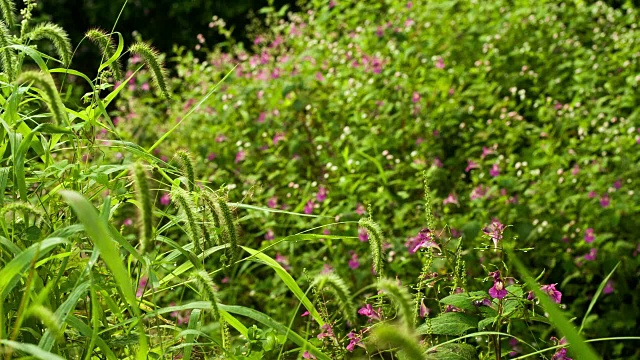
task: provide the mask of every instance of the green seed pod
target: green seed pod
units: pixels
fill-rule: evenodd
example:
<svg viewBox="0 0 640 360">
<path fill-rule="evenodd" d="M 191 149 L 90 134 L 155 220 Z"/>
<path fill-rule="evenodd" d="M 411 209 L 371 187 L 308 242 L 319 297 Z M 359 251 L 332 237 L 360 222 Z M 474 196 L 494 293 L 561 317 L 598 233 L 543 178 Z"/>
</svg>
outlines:
<svg viewBox="0 0 640 360">
<path fill-rule="evenodd" d="M 153 246 L 152 243 L 154 237 L 153 234 L 153 208 L 147 178 L 147 174 L 141 163 L 135 163 L 132 167 L 132 172 L 134 176 L 134 182 L 136 191 L 136 195 L 140 208 L 139 207 L 140 214 L 139 218 L 140 222 L 140 233 L 139 237 L 140 247 L 140 252 L 144 254 L 151 250 Z"/>
<path fill-rule="evenodd" d="M 365 229 L 369 237 L 369 241 L 371 250 L 373 266 L 374 271 L 380 276 L 382 276 L 383 268 L 383 255 L 382 251 L 383 237 L 381 229 L 377 223 L 373 222 L 371 218 L 363 218 L 358 222 L 359 226 Z"/>
<path fill-rule="evenodd" d="M 171 96 L 168 90 L 168 86 L 166 80 L 166 71 L 163 66 L 163 63 L 158 52 L 145 42 L 137 42 L 130 47 L 129 51 L 134 54 L 138 54 L 146 65 L 151 73 L 155 86 L 159 88 L 165 98 L 169 99 Z"/>
<path fill-rule="evenodd" d="M 42 39 L 47 39 L 52 42 L 58 55 L 65 66 L 69 66 L 73 53 L 71 44 L 68 36 L 65 30 L 56 24 L 50 23 L 40 23 L 26 35 L 30 40 L 35 41 Z"/>
</svg>

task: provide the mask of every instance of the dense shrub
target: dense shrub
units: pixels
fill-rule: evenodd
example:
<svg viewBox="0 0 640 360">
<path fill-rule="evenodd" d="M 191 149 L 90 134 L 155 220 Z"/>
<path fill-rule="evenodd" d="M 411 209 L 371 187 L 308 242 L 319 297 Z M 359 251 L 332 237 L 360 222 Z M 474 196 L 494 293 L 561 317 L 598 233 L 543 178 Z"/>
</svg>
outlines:
<svg viewBox="0 0 640 360">
<path fill-rule="evenodd" d="M 618 260 L 622 262 L 606 292 L 616 294 L 602 299 L 585 327 L 587 334 L 630 334 L 635 332 L 638 258 L 638 179 L 640 51 L 637 11 L 629 7 L 612 8 L 599 1 L 589 6 L 579 2 L 554 3 L 449 1 L 433 2 L 314 2 L 304 13 L 292 14 L 265 33 L 256 34 L 253 48 L 212 48 L 206 62 L 200 62 L 182 49 L 174 59 L 179 75 L 173 85 L 176 102 L 167 105 L 144 93 L 145 74 L 138 75 L 130 87 L 133 98 L 119 103 L 119 128 L 129 132 L 129 137 L 145 144 L 181 121 L 174 134 L 180 140 L 156 150 L 167 158 L 178 149 L 189 148 L 196 156 L 203 183 L 219 186 L 224 184 L 245 195 L 245 203 L 331 217 L 317 222 L 351 219 L 369 203 L 389 238 L 389 266 L 404 279 L 415 279 L 420 263 L 407 250 L 404 243 L 425 225 L 419 173 L 427 170 L 432 187 L 437 229 L 450 224 L 452 234 L 469 247 L 482 247 L 481 230 L 494 219 L 511 226 L 505 232 L 512 240 L 507 247 L 524 250 L 521 258 L 535 269 L 545 269 L 544 282 L 559 284 L 574 315 L 583 314 L 598 284 Z M 264 232 L 267 240 L 290 233 L 307 222 L 291 223 L 272 216 L 252 220 L 247 226 L 249 234 Z M 337 267 L 347 263 L 353 254 L 339 245 L 325 261 Z M 229 72 L 217 91 L 203 102 L 189 118 L 182 118 Z M 468 251 L 465 256 L 469 263 L 480 264 L 488 258 L 482 251 Z M 309 265 L 306 256 L 292 255 L 289 260 L 294 270 Z M 472 278 L 483 271 L 476 266 L 467 268 Z M 355 225 L 340 225 L 340 229 L 356 234 Z M 363 256 L 367 248 L 363 245 L 353 256 Z"/>
</svg>

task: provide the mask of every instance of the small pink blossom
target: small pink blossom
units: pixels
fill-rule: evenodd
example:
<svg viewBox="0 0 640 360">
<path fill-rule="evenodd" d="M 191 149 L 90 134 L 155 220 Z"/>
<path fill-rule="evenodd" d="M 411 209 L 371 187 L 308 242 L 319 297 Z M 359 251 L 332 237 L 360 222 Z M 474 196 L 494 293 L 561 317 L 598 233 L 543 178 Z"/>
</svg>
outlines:
<svg viewBox="0 0 640 360">
<path fill-rule="evenodd" d="M 355 348 L 355 346 L 363 346 L 361 342 L 361 335 L 358 335 L 352 331 L 347 334 L 347 338 L 350 340 L 348 346 L 347 344 L 346 349 L 350 352 L 352 352 Z"/>
<path fill-rule="evenodd" d="M 598 194 L 594 191 L 590 191 L 588 194 L 588 197 L 591 198 L 595 198 L 597 195 Z"/>
<path fill-rule="evenodd" d="M 421 97 L 420 96 L 419 92 L 415 91 L 414 91 L 412 95 L 412 102 L 415 103 L 419 102 Z"/>
<path fill-rule="evenodd" d="M 160 204 L 164 206 L 166 206 L 170 204 L 171 200 L 170 195 L 169 193 L 164 193 L 160 198 Z"/>
<path fill-rule="evenodd" d="M 495 249 L 497 249 L 498 243 L 503 237 L 503 232 L 507 225 L 502 224 L 495 218 L 490 225 L 486 227 L 482 230 L 485 234 L 490 237 L 494 244 Z"/>
<path fill-rule="evenodd" d="M 348 266 L 352 269 L 354 270 L 360 267 L 360 263 L 358 257 L 358 255 L 354 252 L 352 252 L 351 258 L 348 263 Z"/>
<path fill-rule="evenodd" d="M 273 240 L 275 237 L 275 235 L 273 231 L 274 230 L 268 229 L 265 235 L 265 239 L 268 240 Z"/>
<path fill-rule="evenodd" d="M 479 168 L 480 166 L 475 162 L 471 160 L 467 160 L 467 166 L 464 171 L 468 173 L 470 170 Z"/>
<path fill-rule="evenodd" d="M 595 248 L 591 248 L 589 252 L 590 253 L 588 253 L 584 255 L 584 259 L 588 261 L 595 261 L 597 256 L 597 249 Z"/>
<path fill-rule="evenodd" d="M 443 69 L 445 68 L 445 64 L 443 59 L 441 58 L 443 57 L 438 57 L 438 59 L 436 61 L 435 67 L 439 69 Z"/>
<path fill-rule="evenodd" d="M 267 206 L 270 208 L 277 208 L 278 204 L 277 203 L 277 198 L 275 195 L 268 200 Z"/>
<path fill-rule="evenodd" d="M 327 189 L 322 186 L 320 186 L 317 193 L 316 198 L 318 202 L 323 202 L 327 197 Z"/>
<path fill-rule="evenodd" d="M 148 277 L 146 276 L 141 276 L 136 294 L 136 298 L 137 296 L 139 298 L 143 296 L 144 292 L 145 289 L 148 283 Z"/>
<path fill-rule="evenodd" d="M 561 302 L 562 293 L 556 289 L 556 287 L 557 283 L 555 284 L 545 285 L 541 286 L 541 290 L 548 294 L 557 304 L 560 304 Z"/>
<path fill-rule="evenodd" d="M 614 284 L 612 280 L 609 280 L 606 284 L 604 288 L 603 289 L 603 293 L 606 294 L 610 294 L 614 292 L 615 291 Z"/>
<path fill-rule="evenodd" d="M 313 212 L 314 204 L 313 200 L 309 200 L 305 205 L 304 209 L 304 213 L 307 214 L 312 214 Z"/>
<path fill-rule="evenodd" d="M 490 176 L 495 177 L 499 176 L 500 174 L 500 170 L 498 164 L 493 164 L 491 169 L 490 170 Z"/>
<path fill-rule="evenodd" d="M 363 215 L 366 211 L 366 210 L 363 204 L 359 203 L 358 204 L 355 211 L 357 215 Z"/>
<path fill-rule="evenodd" d="M 377 312 L 371 305 L 372 304 L 367 304 L 358 310 L 358 314 L 368 317 L 371 320 L 380 320 L 381 318 L 380 314 L 380 310 L 379 308 Z"/>
<path fill-rule="evenodd" d="M 594 229 L 592 228 L 587 228 L 585 231 L 585 233 L 584 238 L 585 242 L 590 243 L 594 241 L 595 240 Z"/>
<path fill-rule="evenodd" d="M 443 200 L 443 203 L 444 205 L 451 204 L 459 205 L 457 197 L 453 194 L 449 194 L 448 197 Z"/>
<path fill-rule="evenodd" d="M 369 236 L 367 230 L 364 228 L 359 228 L 358 233 L 358 237 L 361 242 L 365 242 L 369 240 Z"/>
<path fill-rule="evenodd" d="M 420 230 L 417 236 L 408 239 L 405 244 L 410 254 L 414 254 L 421 249 L 435 248 L 441 250 L 439 246 L 435 241 L 433 234 L 430 229 L 424 228 Z"/>
<path fill-rule="evenodd" d="M 285 135 L 282 133 L 276 133 L 276 136 L 275 134 L 272 141 L 273 143 L 273 145 L 277 145 L 278 143 L 279 142 L 285 139 Z"/>
<path fill-rule="evenodd" d="M 317 335 L 318 340 L 322 340 L 326 337 L 332 338 L 335 337 L 332 327 L 328 324 L 327 323 L 323 325 L 322 325 L 321 329 L 322 329 L 321 333 Z"/>
<path fill-rule="evenodd" d="M 235 159 L 235 163 L 238 163 L 244 160 L 246 156 L 246 154 L 244 150 L 239 150 L 236 155 Z"/>
<path fill-rule="evenodd" d="M 489 290 L 489 295 L 493 298 L 500 299 L 504 299 L 502 298 L 506 297 L 507 293 L 506 289 L 504 289 L 504 283 L 500 275 L 500 271 L 496 271 L 488 274 L 494 278 L 494 283 L 493 287 Z"/>
<path fill-rule="evenodd" d="M 605 208 L 609 206 L 610 204 L 610 200 L 608 194 L 605 194 L 601 197 L 600 202 L 601 207 Z"/>
<path fill-rule="evenodd" d="M 312 354 L 308 352 L 310 351 L 305 351 L 302 356 L 303 356 L 304 359 L 316 359 L 316 357 Z"/>
</svg>

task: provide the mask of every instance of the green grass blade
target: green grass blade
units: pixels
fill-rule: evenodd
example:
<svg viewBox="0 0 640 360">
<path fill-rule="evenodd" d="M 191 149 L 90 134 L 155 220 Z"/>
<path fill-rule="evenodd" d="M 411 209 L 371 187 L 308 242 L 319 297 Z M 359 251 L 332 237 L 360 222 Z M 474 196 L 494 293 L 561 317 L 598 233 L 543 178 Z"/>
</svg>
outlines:
<svg viewBox="0 0 640 360">
<path fill-rule="evenodd" d="M 67 298 L 63 304 L 53 313 L 59 321 L 63 323 L 67 320 L 68 316 L 75 307 L 78 301 L 87 291 L 90 285 L 89 281 L 85 281 L 76 287 Z M 49 330 L 47 330 L 41 339 L 38 345 L 40 348 L 46 351 L 50 351 L 55 343 L 55 334 Z"/>
<path fill-rule="evenodd" d="M 21 277 L 32 262 L 37 253 L 39 257 L 42 257 L 52 250 L 55 246 L 68 243 L 65 239 L 59 238 L 48 238 L 29 247 L 11 260 L 5 267 L 0 270 L 0 302 L 4 302 L 5 298 L 18 282 Z"/>
<path fill-rule="evenodd" d="M 67 319 L 67 323 L 73 328 L 77 330 L 82 336 L 89 338 L 93 337 L 93 330 L 79 319 L 71 314 Z M 103 352 L 108 360 L 117 360 L 117 358 L 113 352 L 108 345 L 101 337 L 97 336 L 95 340 L 96 344 Z"/>
<path fill-rule="evenodd" d="M 280 333 L 286 335 L 291 341 L 297 345 L 305 348 L 319 359 L 326 360 L 331 359 L 301 336 L 284 325 L 277 322 L 265 314 L 255 310 L 241 306 L 233 306 L 221 304 L 218 304 L 219 308 L 228 312 L 231 313 L 248 317 L 279 332 Z"/>
<path fill-rule="evenodd" d="M 590 303 L 588 308 L 582 320 L 581 325 L 578 331 L 581 334 L 586 320 L 593 308 L 598 299 L 607 283 L 613 274 L 620 264 L 620 262 L 618 262 L 611 271 L 600 284 Z"/>
<path fill-rule="evenodd" d="M 129 275 L 124 266 L 114 242 L 111 237 L 107 224 L 101 220 L 95 207 L 90 203 L 79 193 L 67 190 L 59 192 L 65 201 L 72 207 L 81 223 L 85 226 L 85 230 L 102 254 L 102 258 L 114 277 L 116 283 L 123 294 L 132 312 L 136 317 L 140 318 L 140 310 L 137 305 L 137 301 L 131 283 Z M 143 321 L 138 322 L 140 348 L 138 354 L 138 359 L 145 359 L 148 351 L 148 346 Z"/>
<path fill-rule="evenodd" d="M 509 257 L 514 264 L 519 273 L 523 276 L 529 288 L 533 290 L 539 300 L 541 305 L 548 314 L 552 324 L 566 339 L 571 346 L 571 350 L 579 360 L 599 360 L 600 358 L 591 347 L 586 343 L 584 339 L 558 307 L 550 298 L 549 295 L 542 291 L 539 285 L 516 256 L 515 254 L 509 251 Z"/>
<path fill-rule="evenodd" d="M 242 246 L 242 248 L 250 254 L 260 262 L 272 268 L 289 289 L 301 302 L 320 326 L 325 325 L 324 321 L 314 306 L 297 284 L 291 275 L 277 262 L 266 254 L 250 248 Z"/>
<path fill-rule="evenodd" d="M 193 348 L 193 344 L 192 344 L 195 339 L 195 334 L 189 334 L 185 336 L 185 341 L 188 345 L 184 347 L 184 351 L 183 360 L 191 360 L 191 356 Z M 191 312 L 187 329 L 191 330 L 195 330 L 198 324 L 198 321 L 201 311 L 197 309 Z"/>
<path fill-rule="evenodd" d="M 0 344 L 4 345 L 13 349 L 19 351 L 30 354 L 33 358 L 44 360 L 64 360 L 64 358 L 49 352 L 41 349 L 37 346 L 33 344 L 29 344 L 12 341 L 8 340 L 0 339 Z"/>
<path fill-rule="evenodd" d="M 118 60 L 118 59 L 122 53 L 124 46 L 124 42 L 122 34 L 119 32 L 115 32 L 118 36 L 118 45 L 116 50 L 112 56 L 104 63 L 99 67 L 98 72 L 99 73 L 104 69 L 109 66 L 113 63 Z"/>
</svg>

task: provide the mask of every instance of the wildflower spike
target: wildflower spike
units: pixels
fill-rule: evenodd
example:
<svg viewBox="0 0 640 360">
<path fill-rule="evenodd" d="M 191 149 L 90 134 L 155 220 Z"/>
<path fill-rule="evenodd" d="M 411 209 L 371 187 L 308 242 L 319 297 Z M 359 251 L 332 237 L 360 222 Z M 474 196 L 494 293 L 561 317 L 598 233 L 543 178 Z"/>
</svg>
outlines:
<svg viewBox="0 0 640 360">
<path fill-rule="evenodd" d="M 166 72 L 161 59 L 159 53 L 148 44 L 143 42 L 137 42 L 130 47 L 129 51 L 140 56 L 150 71 L 154 81 L 154 83 L 160 90 L 165 98 L 170 98 L 171 96 L 168 90 L 168 86 L 166 82 Z"/>
<path fill-rule="evenodd" d="M 58 55 L 65 66 L 69 66 L 72 56 L 72 47 L 68 36 L 65 30 L 61 27 L 52 23 L 41 23 L 32 29 L 27 35 L 30 40 L 35 41 L 42 39 L 47 39 L 52 42 Z"/>
</svg>

